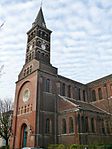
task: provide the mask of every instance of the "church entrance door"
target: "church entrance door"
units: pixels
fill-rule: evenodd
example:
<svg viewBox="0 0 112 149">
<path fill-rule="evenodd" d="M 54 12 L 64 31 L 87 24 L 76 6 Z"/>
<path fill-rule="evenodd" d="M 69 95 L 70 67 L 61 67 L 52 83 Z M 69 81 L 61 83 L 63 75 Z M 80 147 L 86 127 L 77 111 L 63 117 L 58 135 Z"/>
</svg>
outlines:
<svg viewBox="0 0 112 149">
<path fill-rule="evenodd" d="M 22 130 L 21 137 L 22 141 L 21 139 L 22 147 L 26 147 L 27 145 L 27 132 L 28 134 L 27 130 L 27 126 L 28 125 L 24 124 L 22 126 L 21 132 Z"/>
</svg>

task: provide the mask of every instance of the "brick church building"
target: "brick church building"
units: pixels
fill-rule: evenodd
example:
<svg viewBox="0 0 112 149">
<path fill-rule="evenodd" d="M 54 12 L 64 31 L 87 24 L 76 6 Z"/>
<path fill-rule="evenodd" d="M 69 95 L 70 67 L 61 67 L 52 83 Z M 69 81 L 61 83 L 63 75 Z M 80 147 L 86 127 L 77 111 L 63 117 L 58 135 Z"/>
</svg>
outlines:
<svg viewBox="0 0 112 149">
<path fill-rule="evenodd" d="M 99 79 L 87 84 L 83 84 L 79 82 L 74 81 L 58 74 L 58 69 L 53 66 L 50 61 L 50 45 L 51 31 L 47 28 L 41 7 L 37 16 L 31 28 L 27 33 L 28 39 L 27 37 L 26 56 L 25 63 L 18 77 L 18 81 L 16 83 L 16 88 L 13 119 L 13 134 L 11 140 L 11 149 L 21 148 L 25 146 L 39 147 L 46 147 L 50 144 L 85 144 L 112 143 L 112 84 L 112 75 L 107 76 Z"/>
</svg>

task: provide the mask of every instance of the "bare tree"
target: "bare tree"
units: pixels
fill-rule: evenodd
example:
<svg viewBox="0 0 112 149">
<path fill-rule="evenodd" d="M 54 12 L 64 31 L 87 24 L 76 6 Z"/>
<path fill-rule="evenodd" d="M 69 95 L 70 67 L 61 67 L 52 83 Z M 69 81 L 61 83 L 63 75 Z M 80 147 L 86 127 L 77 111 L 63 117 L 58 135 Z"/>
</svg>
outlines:
<svg viewBox="0 0 112 149">
<path fill-rule="evenodd" d="M 10 99 L 6 99 L 4 100 L 0 100 L 0 136 L 6 141 L 6 145 L 8 148 L 8 145 L 9 139 L 12 133 L 11 125 L 12 123 L 12 101 Z"/>
</svg>

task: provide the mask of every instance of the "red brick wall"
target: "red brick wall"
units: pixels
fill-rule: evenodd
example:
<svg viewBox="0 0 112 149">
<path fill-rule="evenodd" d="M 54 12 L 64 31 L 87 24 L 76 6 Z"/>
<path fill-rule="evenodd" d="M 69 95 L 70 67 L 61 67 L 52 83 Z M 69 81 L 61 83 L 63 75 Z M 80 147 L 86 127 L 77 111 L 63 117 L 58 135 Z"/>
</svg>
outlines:
<svg viewBox="0 0 112 149">
<path fill-rule="evenodd" d="M 18 82 L 17 81 L 16 89 L 14 109 L 13 119 L 13 123 L 12 127 L 13 131 L 13 135 L 11 143 L 11 148 L 13 145 L 14 136 L 16 136 L 15 139 L 15 147 L 13 148 L 19 148 L 21 145 L 21 137 L 20 133 L 21 131 L 21 127 L 23 124 L 24 123 L 27 125 L 28 129 L 32 128 L 32 132 L 28 134 L 27 145 L 34 146 L 34 139 L 33 134 L 35 134 L 35 122 L 36 112 L 35 114 L 36 108 L 36 98 L 37 82 L 37 73 L 35 72 L 30 75 L 22 80 Z M 30 97 L 28 101 L 26 102 L 23 101 L 23 93 L 26 88 L 28 88 L 30 91 Z M 24 113 L 26 112 L 21 113 L 22 106 L 23 108 L 25 108 L 26 105 L 27 109 L 29 104 L 29 112 Z"/>
</svg>

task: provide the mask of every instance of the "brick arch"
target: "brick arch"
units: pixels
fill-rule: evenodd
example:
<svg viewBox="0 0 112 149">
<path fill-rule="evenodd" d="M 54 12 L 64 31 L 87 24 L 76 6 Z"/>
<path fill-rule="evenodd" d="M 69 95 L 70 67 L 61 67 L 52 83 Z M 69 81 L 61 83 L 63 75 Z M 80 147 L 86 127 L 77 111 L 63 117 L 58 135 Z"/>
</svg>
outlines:
<svg viewBox="0 0 112 149">
<path fill-rule="evenodd" d="M 28 80 L 24 82 L 20 87 L 17 93 L 16 102 L 17 100 L 16 104 L 16 108 L 15 115 L 17 116 L 18 107 L 19 99 L 18 101 L 20 94 L 21 90 L 26 83 L 31 82 Z"/>
<path fill-rule="evenodd" d="M 20 127 L 24 124 L 26 124 L 28 128 L 28 129 L 32 129 L 32 128 L 29 121 L 27 119 L 23 119 L 20 125 Z"/>
<path fill-rule="evenodd" d="M 19 145 L 21 148 L 24 147 L 24 143 L 23 144 L 24 140 L 24 131 L 26 131 L 26 143 L 25 144 L 27 144 L 27 142 L 28 130 L 27 132 L 28 127 L 26 123 L 22 123 L 21 127 L 20 128 L 20 145 Z M 25 146 L 26 146 L 27 145 L 25 145 Z"/>
<path fill-rule="evenodd" d="M 31 82 L 28 80 L 24 82 L 20 87 L 17 95 L 17 100 L 19 98 L 20 92 L 21 90 L 25 84 Z"/>
<path fill-rule="evenodd" d="M 16 135 L 16 131 L 17 123 L 17 114 L 18 110 L 19 98 L 21 90 L 26 83 L 31 82 L 28 80 L 23 83 L 22 84 L 19 89 L 17 93 L 16 102 L 17 100 L 16 105 L 15 117 L 14 130 L 13 131 L 14 135 Z M 15 137 L 14 140 L 15 142 Z M 14 143 L 14 145 L 15 145 L 15 144 Z"/>
<path fill-rule="evenodd" d="M 31 122 L 26 119 L 23 119 L 19 125 L 20 130 L 19 128 L 20 133 L 19 138 L 20 138 L 19 141 L 19 147 L 22 148 L 23 146 L 22 147 L 23 137 L 23 130 L 24 126 L 27 126 L 27 138 L 31 137 L 32 133 L 33 135 L 34 130 L 33 126 L 29 123 Z"/>
<path fill-rule="evenodd" d="M 26 119 L 22 119 L 21 124 L 18 126 L 20 127 L 24 124 L 26 124 L 29 128 L 30 126 L 30 122 Z"/>
<path fill-rule="evenodd" d="M 74 119 L 71 115 L 69 118 L 69 133 L 73 133 L 74 131 Z"/>
<path fill-rule="evenodd" d="M 23 83 L 22 84 L 19 89 L 17 95 L 17 103 L 21 92 L 21 91 L 25 84 L 30 83 L 31 84 L 31 81 L 28 80 Z M 31 86 L 32 86 L 33 85 L 31 85 Z M 18 103 L 17 104 L 18 106 Z"/>
</svg>

